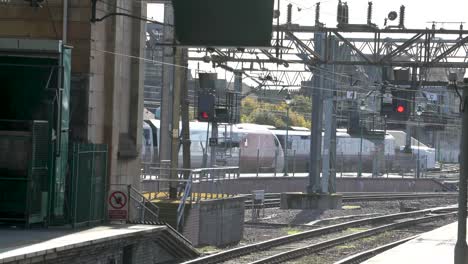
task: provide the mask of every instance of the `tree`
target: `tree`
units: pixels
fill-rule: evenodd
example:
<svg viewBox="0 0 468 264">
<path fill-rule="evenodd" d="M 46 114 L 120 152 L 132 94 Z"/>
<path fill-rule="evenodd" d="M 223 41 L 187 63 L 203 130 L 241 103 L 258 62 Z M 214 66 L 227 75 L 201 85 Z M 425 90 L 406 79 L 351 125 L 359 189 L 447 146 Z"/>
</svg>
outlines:
<svg viewBox="0 0 468 264">
<path fill-rule="evenodd" d="M 292 110 L 299 113 L 304 116 L 306 120 L 310 120 L 311 116 L 311 112 L 312 102 L 311 98 L 306 96 L 300 95 L 295 95 L 293 98 L 293 103 L 291 107 Z"/>
<path fill-rule="evenodd" d="M 259 124 L 275 126 L 277 128 L 282 129 L 286 128 L 287 120 L 287 107 L 286 103 L 282 102 L 280 104 L 262 103 L 257 100 L 253 98 L 246 97 L 246 98 L 242 100 L 241 121 L 242 122 Z M 311 124 L 300 112 L 296 112 L 294 107 L 292 105 L 289 112 L 289 126 L 298 126 L 310 128 Z M 305 107 L 307 100 L 303 98 L 299 98 L 299 104 L 296 109 L 300 109 Z M 310 104 L 308 107 L 311 108 Z"/>
</svg>

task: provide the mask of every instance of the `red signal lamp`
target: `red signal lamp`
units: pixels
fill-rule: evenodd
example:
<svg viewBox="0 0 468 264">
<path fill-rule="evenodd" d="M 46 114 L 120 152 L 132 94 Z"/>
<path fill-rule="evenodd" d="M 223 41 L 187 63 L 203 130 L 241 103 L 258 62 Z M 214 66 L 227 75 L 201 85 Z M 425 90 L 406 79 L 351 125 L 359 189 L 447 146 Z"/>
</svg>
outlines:
<svg viewBox="0 0 468 264">
<path fill-rule="evenodd" d="M 206 120 L 209 119 L 209 116 L 207 112 L 202 112 L 201 111 L 200 116 L 203 117 L 201 118 Z"/>
<path fill-rule="evenodd" d="M 396 111 L 399 113 L 403 113 L 405 111 L 405 107 L 401 105 L 399 105 L 398 107 L 397 105 Z"/>
</svg>

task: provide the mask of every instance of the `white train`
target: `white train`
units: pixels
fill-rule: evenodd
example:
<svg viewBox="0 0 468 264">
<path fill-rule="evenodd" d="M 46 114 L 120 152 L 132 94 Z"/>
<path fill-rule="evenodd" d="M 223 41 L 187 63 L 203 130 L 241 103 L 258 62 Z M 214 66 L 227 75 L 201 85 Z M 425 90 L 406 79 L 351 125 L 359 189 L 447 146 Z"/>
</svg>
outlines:
<svg viewBox="0 0 468 264">
<path fill-rule="evenodd" d="M 285 138 L 286 130 L 277 130 L 270 126 L 251 124 L 236 124 L 230 129 L 219 128 L 218 139 L 223 147 L 218 147 L 218 153 L 224 153 L 224 155 L 216 155 L 223 158 L 217 160 L 217 165 L 232 166 L 239 166 L 242 172 L 256 172 L 258 167 L 259 172 L 282 172 L 284 167 Z M 379 145 L 367 139 L 362 139 L 362 167 L 364 171 L 371 171 L 375 161 L 374 157 L 380 152 L 381 157 L 379 166 L 383 169 L 399 170 L 403 167 L 411 168 L 412 164 L 403 164 L 405 160 L 411 160 L 411 155 L 400 153 L 401 146 L 392 134 L 387 133 L 383 144 Z M 288 131 L 288 162 L 289 170 L 298 172 L 309 170 L 310 133 L 307 129 L 297 128 Z M 343 129 L 337 129 L 337 140 L 336 165 L 338 170 L 349 171 L 356 171 L 359 163 L 359 154 L 361 146 L 361 138 L 351 136 Z M 198 122 L 190 122 L 191 158 L 191 164 L 193 168 L 201 167 L 205 164 L 209 166 L 211 149 L 207 142 L 212 132 L 206 123 Z M 156 119 L 145 120 L 142 154 L 142 161 L 147 162 L 157 162 L 159 158 L 160 121 Z M 435 150 L 422 145 L 420 149 L 420 157 L 426 168 L 433 168 L 435 164 Z M 182 149 L 179 153 L 180 166 L 182 164 Z M 377 149 L 383 147 L 383 152 Z"/>
</svg>

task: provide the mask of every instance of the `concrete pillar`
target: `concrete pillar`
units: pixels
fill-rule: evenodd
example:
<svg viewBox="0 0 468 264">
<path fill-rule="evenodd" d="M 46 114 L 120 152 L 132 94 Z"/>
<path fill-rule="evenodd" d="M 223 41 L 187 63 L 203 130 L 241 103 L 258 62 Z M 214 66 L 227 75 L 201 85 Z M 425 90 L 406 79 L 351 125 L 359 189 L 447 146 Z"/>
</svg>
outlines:
<svg viewBox="0 0 468 264">
<path fill-rule="evenodd" d="M 172 105 L 172 95 L 174 79 L 174 67 L 169 64 L 174 64 L 175 61 L 172 47 L 163 48 L 163 60 L 165 64 L 163 67 L 163 85 L 161 91 L 161 110 L 160 143 L 159 147 L 160 151 L 160 160 L 171 160 L 171 147 L 172 139 L 171 135 Z M 171 4 L 164 4 L 164 22 L 172 25 L 174 20 L 173 13 L 173 9 Z M 166 26 L 164 27 L 163 38 L 165 43 L 172 43 L 174 36 L 174 32 L 172 27 Z"/>
</svg>

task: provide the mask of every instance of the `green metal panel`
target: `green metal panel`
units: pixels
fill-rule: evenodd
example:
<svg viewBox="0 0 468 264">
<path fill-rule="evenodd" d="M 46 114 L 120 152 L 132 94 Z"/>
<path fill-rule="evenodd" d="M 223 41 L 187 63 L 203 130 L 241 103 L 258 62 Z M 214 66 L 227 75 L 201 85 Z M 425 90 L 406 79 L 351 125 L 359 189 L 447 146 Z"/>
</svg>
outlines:
<svg viewBox="0 0 468 264">
<path fill-rule="evenodd" d="M 43 214 L 47 211 L 42 206 L 48 202 L 41 199 L 47 199 L 49 194 L 48 189 L 48 180 L 49 172 L 48 168 L 49 154 L 48 148 L 49 144 L 49 125 L 47 121 L 32 121 L 32 151 L 30 173 L 28 184 L 28 224 L 43 222 L 46 215 Z"/>
<path fill-rule="evenodd" d="M 70 214 L 71 218 L 71 222 L 73 226 L 90 225 L 100 223 L 104 220 L 104 213 L 106 200 L 107 154 L 107 145 L 81 144 L 73 144 L 72 161 L 72 190 L 70 200 L 72 205 Z"/>
<path fill-rule="evenodd" d="M 71 68 L 71 48 L 64 48 L 61 56 L 62 62 L 62 89 L 59 97 L 61 100 L 60 106 L 57 110 L 60 124 L 59 131 L 57 131 L 55 158 L 56 158 L 55 165 L 55 174 L 53 190 L 54 190 L 53 207 L 53 215 L 55 219 L 59 219 L 64 218 L 65 196 L 67 167 L 68 157 L 69 121 L 70 84 Z"/>
<path fill-rule="evenodd" d="M 46 210 L 42 207 L 47 201 L 48 171 L 48 160 L 49 130 L 47 121 L 24 121 L 0 120 L 0 166 L 0 219 L 4 221 L 15 222 L 22 222 L 27 225 L 34 223 L 44 222 Z"/>
</svg>

